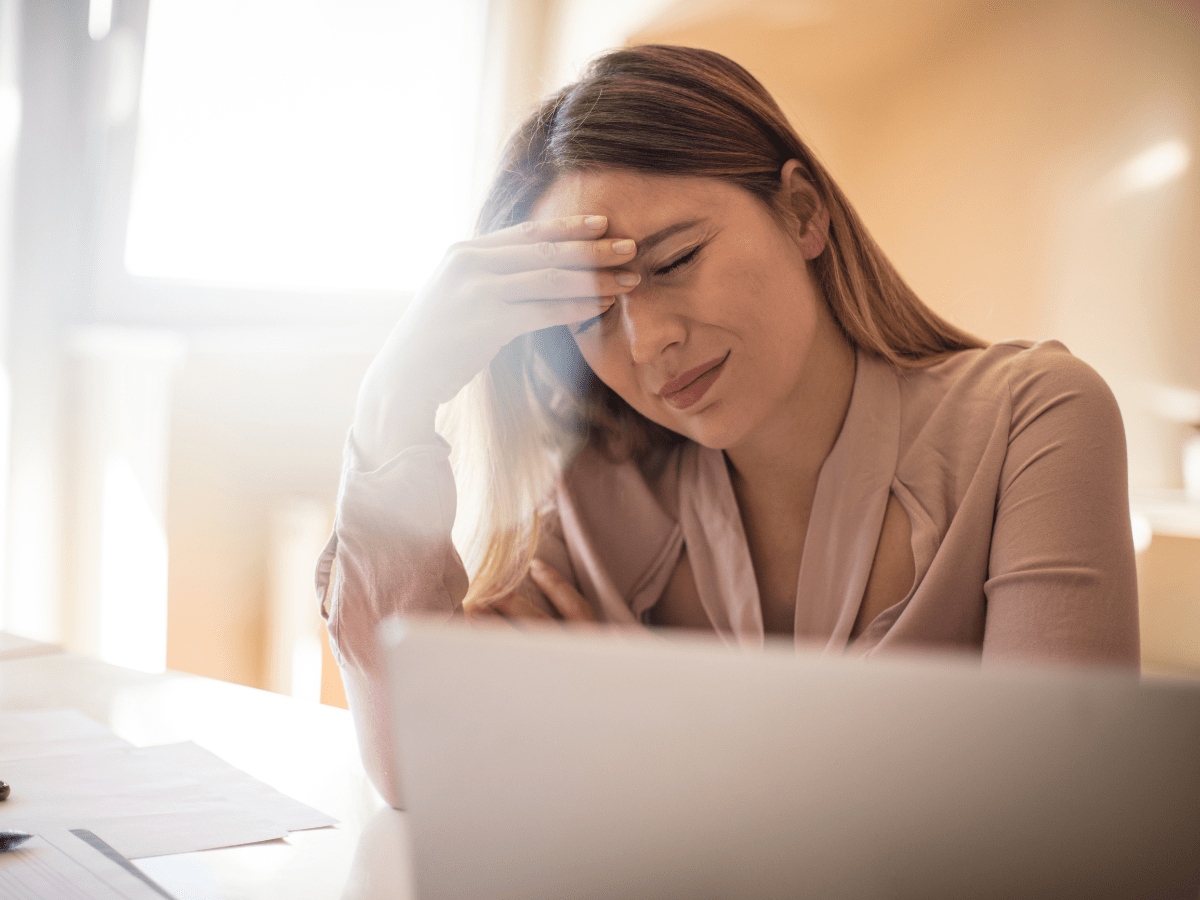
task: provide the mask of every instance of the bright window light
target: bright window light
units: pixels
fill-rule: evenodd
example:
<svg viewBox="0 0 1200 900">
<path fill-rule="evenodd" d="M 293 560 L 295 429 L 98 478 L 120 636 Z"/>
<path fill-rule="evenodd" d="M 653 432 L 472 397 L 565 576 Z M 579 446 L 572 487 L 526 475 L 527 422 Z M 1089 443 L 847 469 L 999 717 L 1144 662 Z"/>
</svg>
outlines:
<svg viewBox="0 0 1200 900">
<path fill-rule="evenodd" d="M 7 154 L 15 148 L 20 129 L 22 106 L 20 93 L 14 85 L 0 84 L 0 154 Z"/>
<path fill-rule="evenodd" d="M 102 40 L 110 33 L 112 22 L 112 0 L 89 0 L 89 17 L 88 24 L 89 36 L 94 40 Z"/>
<path fill-rule="evenodd" d="M 487 0 L 153 0 L 150 8 L 125 264 L 132 275 L 234 286 L 305 289 L 409 289 L 421 285 L 450 242 L 469 236 L 475 201 L 472 190 Z"/>
<path fill-rule="evenodd" d="M 120 455 L 107 459 L 104 476 L 100 603 L 101 611 L 100 643 L 101 659 L 115 664 L 150 672 L 164 672 L 166 660 L 167 608 L 167 540 L 162 523 L 152 508 L 128 460 Z"/>
<path fill-rule="evenodd" d="M 1123 165 L 1118 174 L 1119 185 L 1124 191 L 1133 192 L 1155 188 L 1181 175 L 1188 167 L 1191 155 L 1188 145 L 1181 140 L 1169 139 L 1155 144 L 1135 156 Z"/>
</svg>

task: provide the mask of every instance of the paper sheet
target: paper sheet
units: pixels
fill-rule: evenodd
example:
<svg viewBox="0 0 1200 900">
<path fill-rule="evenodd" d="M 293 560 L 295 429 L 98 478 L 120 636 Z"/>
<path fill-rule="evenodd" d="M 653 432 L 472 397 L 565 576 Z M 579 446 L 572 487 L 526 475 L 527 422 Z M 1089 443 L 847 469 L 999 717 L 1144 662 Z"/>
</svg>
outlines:
<svg viewBox="0 0 1200 900">
<path fill-rule="evenodd" d="M 190 774 L 215 793 L 281 825 L 289 831 L 304 830 L 335 825 L 338 820 L 322 812 L 293 799 L 227 763 L 218 756 L 191 742 L 137 749 L 132 751 L 135 756 L 146 757 Z"/>
<path fill-rule="evenodd" d="M 0 806 L 0 829 L 21 830 L 39 834 L 50 828 L 88 828 L 126 857 L 139 858 L 237 845 L 285 837 L 288 831 L 334 824 L 335 820 L 278 792 L 191 743 L 136 749 L 77 712 L 60 710 L 29 713 L 0 713 L 0 771 L 13 788 L 12 796 Z M 65 746 L 82 752 L 60 752 Z"/>
<path fill-rule="evenodd" d="M 0 761 L 13 793 L 0 809 L 0 828 L 37 833 L 48 827 L 87 827 L 127 857 L 135 858 L 236 845 L 284 837 L 288 829 L 206 789 L 198 780 L 150 758 L 138 757 L 125 750 L 105 750 L 76 755 Z"/>
<path fill-rule="evenodd" d="M 47 829 L 15 850 L 0 854 L 0 897 L 16 900 L 164 900 L 172 897 L 147 878 L 93 841 L 88 841 L 86 832 L 75 834 L 61 829 Z"/>
</svg>

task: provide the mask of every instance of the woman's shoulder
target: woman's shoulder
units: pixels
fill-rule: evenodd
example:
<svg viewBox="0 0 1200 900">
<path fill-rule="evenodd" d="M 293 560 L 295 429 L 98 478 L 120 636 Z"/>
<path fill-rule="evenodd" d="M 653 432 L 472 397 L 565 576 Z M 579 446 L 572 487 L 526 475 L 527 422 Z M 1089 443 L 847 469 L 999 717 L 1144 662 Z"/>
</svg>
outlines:
<svg viewBox="0 0 1200 900">
<path fill-rule="evenodd" d="M 907 370 L 900 373 L 901 391 L 914 400 L 952 400 L 990 407 L 998 405 L 1010 406 L 1015 411 L 1023 407 L 1072 396 L 1087 395 L 1106 402 L 1112 400 L 1112 393 L 1100 375 L 1087 363 L 1074 355 L 1059 341 L 1006 340 L 981 348 L 957 352 L 927 368 Z"/>
<path fill-rule="evenodd" d="M 1059 429 L 1077 435 L 1121 432 L 1121 416 L 1111 390 L 1095 370 L 1057 341 L 1012 340 L 959 352 L 926 368 L 897 371 L 901 403 L 901 450 L 933 444 L 948 452 L 955 446 L 978 450 L 993 440 L 1011 440 L 1035 422 L 1049 432 Z"/>
</svg>

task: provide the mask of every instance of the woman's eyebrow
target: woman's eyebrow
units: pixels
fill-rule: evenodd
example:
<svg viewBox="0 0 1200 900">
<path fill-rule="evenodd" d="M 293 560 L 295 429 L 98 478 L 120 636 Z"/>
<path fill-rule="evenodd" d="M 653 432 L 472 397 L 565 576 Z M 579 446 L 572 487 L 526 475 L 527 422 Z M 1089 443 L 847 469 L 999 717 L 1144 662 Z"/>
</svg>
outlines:
<svg viewBox="0 0 1200 900">
<path fill-rule="evenodd" d="M 669 225 L 636 242 L 637 246 L 638 256 L 648 252 L 671 236 L 694 227 L 706 221 L 702 219 L 694 219 Z"/>
</svg>

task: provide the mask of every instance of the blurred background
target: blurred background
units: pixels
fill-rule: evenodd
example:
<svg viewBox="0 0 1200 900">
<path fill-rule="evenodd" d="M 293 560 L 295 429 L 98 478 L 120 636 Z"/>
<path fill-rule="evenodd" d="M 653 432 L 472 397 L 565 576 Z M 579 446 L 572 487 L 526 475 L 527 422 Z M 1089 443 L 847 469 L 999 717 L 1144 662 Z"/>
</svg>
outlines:
<svg viewBox="0 0 1200 900">
<path fill-rule="evenodd" d="M 734 57 L 764 82 L 839 180 L 879 241 L 928 304 L 985 339 L 1056 337 L 1100 371 L 1116 393 L 1126 421 L 1147 670 L 1200 676 L 1200 5 L 1194 0 L 190 0 L 0 0 L 0 525 L 0 628 L 152 672 L 169 667 L 325 702 L 344 702 L 316 613 L 311 571 L 330 528 L 341 454 L 359 379 L 399 312 L 451 241 L 466 237 L 502 138 L 537 98 L 575 76 L 589 57 L 609 47 L 657 41 L 707 47 Z"/>
</svg>

